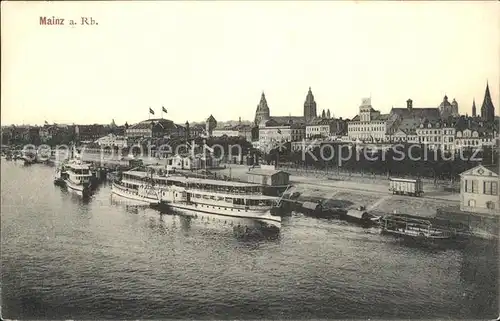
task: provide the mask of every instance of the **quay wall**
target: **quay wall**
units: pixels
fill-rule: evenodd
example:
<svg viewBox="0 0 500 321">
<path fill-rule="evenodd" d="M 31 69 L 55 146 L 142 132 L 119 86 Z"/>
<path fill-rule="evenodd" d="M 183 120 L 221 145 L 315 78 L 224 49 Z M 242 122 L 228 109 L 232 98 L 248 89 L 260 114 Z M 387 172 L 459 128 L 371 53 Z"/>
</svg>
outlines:
<svg viewBox="0 0 500 321">
<path fill-rule="evenodd" d="M 500 234 L 500 215 L 480 214 L 481 213 L 465 212 L 460 210 L 458 206 L 451 207 L 446 207 L 437 209 L 436 218 L 445 219 L 453 222 L 465 224 L 469 229 L 472 236 L 487 239 L 498 239 Z"/>
</svg>

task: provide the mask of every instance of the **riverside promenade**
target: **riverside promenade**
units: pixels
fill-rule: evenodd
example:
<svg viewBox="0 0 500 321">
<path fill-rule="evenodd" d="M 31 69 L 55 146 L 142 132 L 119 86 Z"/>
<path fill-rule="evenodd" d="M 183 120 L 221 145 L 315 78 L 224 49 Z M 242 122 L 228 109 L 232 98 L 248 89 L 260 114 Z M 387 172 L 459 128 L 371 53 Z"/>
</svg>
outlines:
<svg viewBox="0 0 500 321">
<path fill-rule="evenodd" d="M 432 180 L 424 180 L 424 197 L 416 197 L 394 195 L 389 192 L 389 182 L 387 177 L 353 174 L 347 175 L 333 171 L 326 172 L 314 171 L 300 171 L 283 168 L 282 170 L 290 173 L 290 183 L 292 187 L 288 188 L 287 195 L 295 192 L 301 193 L 297 201 L 321 201 L 328 205 L 337 206 L 340 202 L 343 207 L 352 207 L 365 206 L 370 212 L 387 213 L 400 213 L 424 216 L 434 216 L 439 208 L 459 205 L 460 193 L 445 192 L 442 184 L 434 184 Z M 245 165 L 225 164 L 226 168 L 208 170 L 219 175 L 229 177 L 233 180 L 247 181 L 247 173 L 250 167 Z M 115 167 L 127 166 L 128 162 L 117 156 L 113 157 L 98 154 L 86 153 L 81 157 L 85 161 Z M 145 165 L 165 165 L 166 160 L 152 157 L 136 158 L 142 160 Z"/>
<path fill-rule="evenodd" d="M 291 174 L 290 179 L 291 188 L 286 193 L 300 192 L 299 201 L 324 201 L 326 205 L 342 203 L 343 206 L 365 206 L 368 210 L 373 212 L 394 213 L 393 212 L 424 216 L 434 216 L 438 208 L 448 206 L 455 206 L 459 204 L 460 193 L 445 192 L 442 186 L 424 181 L 424 197 L 416 197 L 393 195 L 389 190 L 389 182 L 387 178 L 376 178 L 353 176 L 349 177 L 336 175 L 332 172 L 326 173 L 310 172 L 306 174 L 283 169 Z M 215 172 L 239 180 L 245 180 L 249 167 L 247 166 L 230 164 L 226 168 Z"/>
</svg>

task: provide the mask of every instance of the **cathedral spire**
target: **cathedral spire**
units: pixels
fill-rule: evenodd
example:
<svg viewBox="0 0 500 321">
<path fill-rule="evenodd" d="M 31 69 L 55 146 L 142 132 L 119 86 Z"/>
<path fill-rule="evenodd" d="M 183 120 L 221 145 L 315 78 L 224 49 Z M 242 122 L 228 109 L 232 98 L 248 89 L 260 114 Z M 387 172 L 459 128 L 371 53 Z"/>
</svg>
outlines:
<svg viewBox="0 0 500 321">
<path fill-rule="evenodd" d="M 472 117 L 476 117 L 477 113 L 476 109 L 475 98 L 473 98 L 472 113 Z"/>
<path fill-rule="evenodd" d="M 486 121 L 493 121 L 495 116 L 495 108 L 493 105 L 489 89 L 489 85 L 487 81 L 487 83 L 484 99 L 483 98 L 483 103 L 481 109 L 481 117 Z"/>
</svg>

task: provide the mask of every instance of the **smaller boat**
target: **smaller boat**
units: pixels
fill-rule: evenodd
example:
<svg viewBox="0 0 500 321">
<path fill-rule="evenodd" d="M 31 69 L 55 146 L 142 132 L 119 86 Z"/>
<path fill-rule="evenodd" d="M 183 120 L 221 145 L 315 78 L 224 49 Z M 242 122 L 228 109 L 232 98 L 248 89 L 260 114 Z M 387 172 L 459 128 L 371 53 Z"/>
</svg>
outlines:
<svg viewBox="0 0 500 321">
<path fill-rule="evenodd" d="M 325 203 L 320 201 L 316 202 L 307 201 L 302 203 L 302 205 L 297 209 L 305 215 L 318 218 L 325 218 L 329 219 L 333 218 L 340 219 L 345 215 L 346 211 L 345 209 L 337 207 L 329 207 L 324 204 Z"/>
<path fill-rule="evenodd" d="M 380 221 L 381 217 L 368 212 L 364 206 L 359 207 L 354 209 L 349 209 L 343 217 L 346 221 L 355 223 L 360 224 L 364 227 L 372 227 L 380 225 Z"/>
<path fill-rule="evenodd" d="M 448 229 L 444 227 L 440 227 L 433 225 L 430 219 L 401 214 L 384 215 L 380 220 L 380 224 L 381 234 L 386 234 L 412 241 L 446 241 L 455 239 L 456 233 L 453 229 Z"/>
<path fill-rule="evenodd" d="M 54 177 L 54 184 L 60 186 L 65 186 L 66 184 L 65 180 L 68 178 L 68 175 L 65 168 L 64 163 L 60 165 L 56 168 L 56 169 Z"/>
</svg>

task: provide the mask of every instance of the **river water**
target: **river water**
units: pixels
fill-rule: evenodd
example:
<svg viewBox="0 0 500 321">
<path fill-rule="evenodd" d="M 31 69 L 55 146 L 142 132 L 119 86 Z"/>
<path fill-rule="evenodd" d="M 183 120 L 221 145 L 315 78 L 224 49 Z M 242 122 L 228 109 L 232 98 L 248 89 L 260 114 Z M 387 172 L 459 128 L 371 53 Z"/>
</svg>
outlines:
<svg viewBox="0 0 500 321">
<path fill-rule="evenodd" d="M 2 314 L 5 319 L 51 319 L 200 318 L 235 319 L 287 318 L 449 318 L 453 319 L 490 318 L 498 317 L 498 246 L 493 242 L 475 241 L 460 250 L 427 249 L 406 246 L 389 237 L 380 235 L 373 229 L 365 229 L 339 221 L 320 220 L 297 215 L 285 218 L 278 234 L 259 237 L 243 237 L 234 232 L 233 227 L 222 219 L 204 220 L 160 213 L 155 210 L 131 206 L 112 197 L 109 186 L 103 185 L 89 201 L 84 201 L 52 184 L 53 168 L 43 165 L 26 167 L 2 160 L 1 167 Z"/>
</svg>

